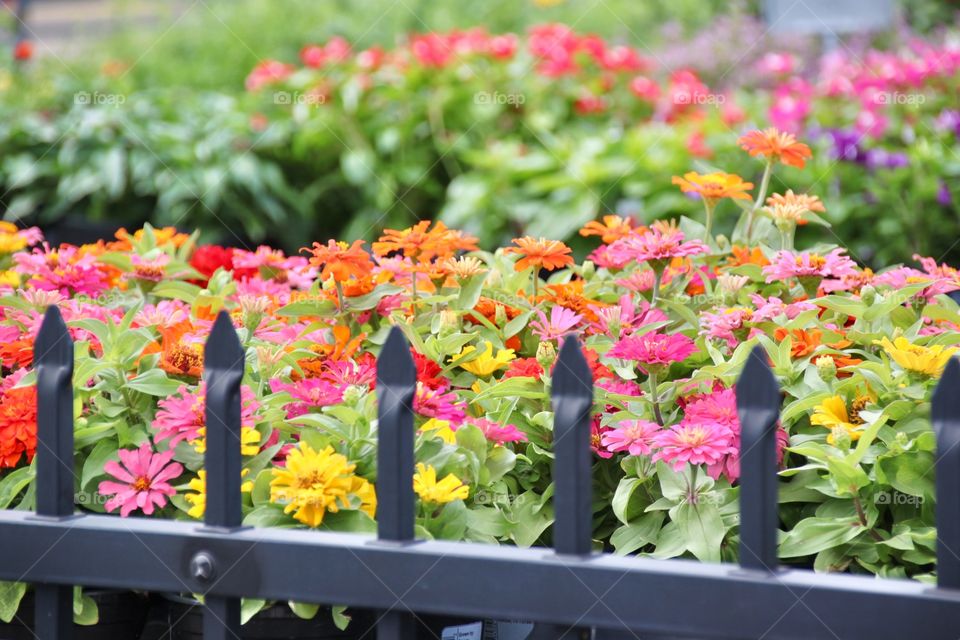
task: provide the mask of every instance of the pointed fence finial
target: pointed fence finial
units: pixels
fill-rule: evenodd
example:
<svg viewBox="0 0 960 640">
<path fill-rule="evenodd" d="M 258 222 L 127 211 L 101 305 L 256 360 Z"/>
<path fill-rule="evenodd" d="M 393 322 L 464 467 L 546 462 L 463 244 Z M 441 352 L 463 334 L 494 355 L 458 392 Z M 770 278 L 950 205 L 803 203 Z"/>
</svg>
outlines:
<svg viewBox="0 0 960 640">
<path fill-rule="evenodd" d="M 412 540 L 414 536 L 414 494 L 412 486 L 414 471 L 414 452 L 413 403 L 416 390 L 416 369 L 407 341 L 399 327 L 393 326 L 377 360 L 378 434 L 378 469 L 376 485 L 378 509 L 378 537 L 383 540 L 402 541 Z"/>
<path fill-rule="evenodd" d="M 592 373 L 575 336 L 571 335 L 565 338 L 553 371 L 552 384 L 552 398 L 554 413 L 554 472 L 555 492 L 554 497 L 555 517 L 553 538 L 555 551 L 560 554 L 585 555 L 591 552 L 592 526 L 592 489 L 590 435 L 590 412 L 593 402 L 593 384 Z"/>
<path fill-rule="evenodd" d="M 956 589 L 960 588 L 960 493 L 960 359 L 952 357 L 946 365 L 933 396 L 931 414 L 933 428 L 936 436 L 937 452 L 935 467 L 936 499 L 937 563 L 938 586 Z"/>
<path fill-rule="evenodd" d="M 778 493 L 776 435 L 781 399 L 779 386 L 768 364 L 767 352 L 758 344 L 751 352 L 736 386 L 737 410 L 741 428 L 740 459 L 740 565 L 746 568 L 774 571 L 777 565 Z"/>
</svg>

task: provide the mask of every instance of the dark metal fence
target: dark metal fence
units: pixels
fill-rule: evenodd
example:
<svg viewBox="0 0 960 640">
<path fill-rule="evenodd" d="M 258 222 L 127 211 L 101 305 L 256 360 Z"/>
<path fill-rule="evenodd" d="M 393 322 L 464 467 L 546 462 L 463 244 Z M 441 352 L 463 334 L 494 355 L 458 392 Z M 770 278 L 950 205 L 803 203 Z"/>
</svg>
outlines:
<svg viewBox="0 0 960 640">
<path fill-rule="evenodd" d="M 36 632 L 40 640 L 68 639 L 72 631 L 71 585 L 204 594 L 204 636 L 211 640 L 239 637 L 239 596 L 340 604 L 381 610 L 376 632 L 382 640 L 411 638 L 417 613 L 533 621 L 537 638 L 582 637 L 592 629 L 597 637 L 630 637 L 647 632 L 700 637 L 763 638 L 958 638 L 960 627 L 960 361 L 950 361 L 933 400 L 933 422 L 938 441 L 937 483 L 939 584 L 935 587 L 911 581 L 821 574 L 777 566 L 777 490 L 775 432 L 781 396 L 762 347 L 753 350 L 738 384 L 738 410 L 742 427 L 740 565 L 656 560 L 591 552 L 591 455 L 589 442 L 592 383 L 590 370 L 574 337 L 565 339 L 553 379 L 555 512 L 554 548 L 521 548 L 414 539 L 413 461 L 415 369 L 402 331 L 393 328 L 378 360 L 379 436 L 378 537 L 315 531 L 242 527 L 240 505 L 240 392 L 245 354 L 227 314 L 220 313 L 204 350 L 207 391 L 207 504 L 205 523 L 73 514 L 72 342 L 57 308 L 49 308 L 36 342 L 39 438 L 36 460 L 37 512 L 0 511 L 0 579 L 32 582 L 36 589 Z"/>
</svg>

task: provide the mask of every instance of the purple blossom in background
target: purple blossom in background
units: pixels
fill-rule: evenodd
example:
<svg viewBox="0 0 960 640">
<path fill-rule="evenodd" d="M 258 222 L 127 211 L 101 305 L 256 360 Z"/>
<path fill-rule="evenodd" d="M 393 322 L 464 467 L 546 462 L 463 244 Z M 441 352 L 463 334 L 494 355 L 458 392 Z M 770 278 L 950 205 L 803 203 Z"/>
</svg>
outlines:
<svg viewBox="0 0 960 640">
<path fill-rule="evenodd" d="M 860 147 L 859 142 L 863 136 L 854 130 L 833 129 L 829 129 L 825 131 L 832 141 L 831 156 L 836 159 L 861 164 L 866 163 L 865 151 Z"/>
<path fill-rule="evenodd" d="M 953 202 L 952 194 L 946 183 L 942 179 L 939 183 L 939 188 L 937 194 L 937 202 L 944 206 L 950 206 Z"/>
<path fill-rule="evenodd" d="M 904 168 L 909 166 L 909 160 L 906 154 L 901 152 L 893 152 L 878 148 L 867 150 L 864 154 L 864 162 L 867 167 L 873 170 L 880 169 L 891 169 Z"/>
<path fill-rule="evenodd" d="M 960 138 L 960 111 L 948 109 L 944 109 L 939 115 L 936 121 L 937 128 L 943 131 L 952 131 L 956 137 Z"/>
</svg>

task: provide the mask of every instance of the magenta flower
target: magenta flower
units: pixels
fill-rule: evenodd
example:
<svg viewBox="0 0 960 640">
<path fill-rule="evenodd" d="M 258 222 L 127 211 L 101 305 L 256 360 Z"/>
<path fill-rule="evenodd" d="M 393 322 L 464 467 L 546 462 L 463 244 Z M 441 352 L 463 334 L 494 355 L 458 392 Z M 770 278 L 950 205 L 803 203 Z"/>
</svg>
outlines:
<svg viewBox="0 0 960 640">
<path fill-rule="evenodd" d="M 714 313 L 703 311 L 700 316 L 701 334 L 714 339 L 723 340 L 730 349 L 736 348 L 743 336 L 738 337 L 737 333 L 747 328 L 746 323 L 752 320 L 753 313 L 750 309 L 741 307 L 721 308 Z"/>
<path fill-rule="evenodd" d="M 539 319 L 529 323 L 534 333 L 543 341 L 558 340 L 575 328 L 584 317 L 560 305 L 555 305 L 551 310 L 549 321 L 542 310 L 535 309 Z"/>
<path fill-rule="evenodd" d="M 675 470 L 681 470 L 686 463 L 695 464 L 714 465 L 722 461 L 726 455 L 736 452 L 736 446 L 729 429 L 717 424 L 695 424 L 688 421 L 661 431 L 653 437 L 653 443 L 657 447 L 653 457 L 654 461 L 663 460 Z"/>
<path fill-rule="evenodd" d="M 417 389 L 414 399 L 414 411 L 421 415 L 451 422 L 452 426 L 458 426 L 463 423 L 466 418 L 466 414 L 462 405 L 458 404 L 458 398 L 454 392 L 445 392 L 433 389 L 418 382 Z"/>
<path fill-rule="evenodd" d="M 29 284 L 35 288 L 48 291 L 57 291 L 66 296 L 73 294 L 84 295 L 94 297 L 107 288 L 108 284 L 105 274 L 97 266 L 95 257 L 91 254 L 79 255 L 77 247 L 65 245 L 57 249 L 53 249 L 45 242 L 42 249 L 37 247 L 30 253 L 23 252 L 14 254 L 13 258 L 16 263 L 15 271 L 29 278 Z"/>
<path fill-rule="evenodd" d="M 350 360 L 332 360 L 327 362 L 321 374 L 321 379 L 344 388 L 348 386 L 365 386 L 372 389 L 375 385 L 376 375 L 376 362 L 372 359 L 358 362 Z"/>
<path fill-rule="evenodd" d="M 270 380 L 270 388 L 275 393 L 286 392 L 293 398 L 293 402 L 285 403 L 287 419 L 300 416 L 320 408 L 337 404 L 343 400 L 343 390 L 329 381 L 317 378 L 304 378 L 294 382 L 286 383 L 278 379 Z"/>
<path fill-rule="evenodd" d="M 501 424 L 494 421 L 483 418 L 471 419 L 470 423 L 479 428 L 483 433 L 487 440 L 491 441 L 499 445 L 509 442 L 524 442 L 528 440 L 526 434 L 518 429 L 515 425 L 509 424 Z"/>
<path fill-rule="evenodd" d="M 175 453 L 171 450 L 161 453 L 154 453 L 148 443 L 144 443 L 138 450 L 119 450 L 120 464 L 116 461 L 108 461 L 104 466 L 104 470 L 121 482 L 104 481 L 99 484 L 98 491 L 101 495 L 112 496 L 105 504 L 105 508 L 109 513 L 120 507 L 120 516 L 125 517 L 138 508 L 146 515 L 151 515 L 155 507 L 162 508 L 167 504 L 167 497 L 175 495 L 175 489 L 167 482 L 183 473 L 183 465 L 170 461 Z"/>
<path fill-rule="evenodd" d="M 600 442 L 609 452 L 620 452 L 625 451 L 634 456 L 650 454 L 654 436 L 662 430 L 661 426 L 654 422 L 643 420 L 622 421 L 619 426 L 603 434 Z"/>
<path fill-rule="evenodd" d="M 786 251 L 779 251 L 771 264 L 762 269 L 768 283 L 795 278 L 839 279 L 857 274 L 856 264 L 848 257 L 843 255 L 844 249 L 837 248 L 824 255 L 808 252 L 799 253 Z"/>
<path fill-rule="evenodd" d="M 172 449 L 182 440 L 191 441 L 200 437 L 200 429 L 206 426 L 205 405 L 205 381 L 194 391 L 185 385 L 181 386 L 175 395 L 158 401 L 158 410 L 151 426 L 158 431 L 155 436 L 156 441 L 170 440 L 168 445 Z M 259 407 L 255 394 L 247 385 L 241 385 L 241 427 L 254 428 L 258 420 L 256 413 Z"/>
<path fill-rule="evenodd" d="M 684 242 L 684 233 L 678 230 L 672 230 L 662 231 L 658 228 L 652 228 L 645 232 L 627 236 L 611 244 L 608 253 L 610 258 L 619 263 L 657 261 L 665 261 L 678 257 L 685 257 L 709 252 L 708 247 L 702 242 L 698 240 Z"/>
<path fill-rule="evenodd" d="M 733 389 L 722 389 L 699 397 L 687 403 L 684 409 L 685 416 L 684 421 L 693 423 L 718 425 L 728 429 L 739 437 L 739 423 L 736 404 L 736 396 Z"/>
<path fill-rule="evenodd" d="M 693 340 L 682 334 L 669 335 L 654 332 L 641 335 L 624 337 L 605 354 L 609 357 L 636 361 L 647 367 L 660 367 L 684 360 L 697 350 Z"/>
</svg>

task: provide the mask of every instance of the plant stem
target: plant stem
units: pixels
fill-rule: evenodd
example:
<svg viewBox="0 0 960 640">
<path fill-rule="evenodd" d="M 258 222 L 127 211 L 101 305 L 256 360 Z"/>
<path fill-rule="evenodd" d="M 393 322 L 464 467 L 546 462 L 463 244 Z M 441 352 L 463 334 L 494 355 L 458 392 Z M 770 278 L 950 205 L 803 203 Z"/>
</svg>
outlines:
<svg viewBox="0 0 960 640">
<path fill-rule="evenodd" d="M 711 236 L 713 213 L 716 203 L 707 198 L 703 198 L 704 205 L 706 213 L 705 222 L 705 227 L 704 242 L 712 246 L 712 234 Z"/>
<path fill-rule="evenodd" d="M 413 318 L 415 319 L 417 314 L 417 275 L 416 271 L 412 272 L 411 289 L 411 313 Z"/>
<path fill-rule="evenodd" d="M 651 371 L 648 375 L 648 379 L 650 387 L 651 399 L 655 420 L 660 426 L 664 425 L 659 403 L 658 395 L 657 374 Z"/>
<path fill-rule="evenodd" d="M 661 275 L 660 271 L 656 267 L 653 270 L 654 275 L 654 279 L 652 289 L 651 301 L 650 303 L 651 307 L 655 307 L 659 299 L 660 288 L 661 284 Z"/>
<path fill-rule="evenodd" d="M 868 522 L 860 500 L 859 495 L 855 492 L 856 488 L 851 486 L 855 509 L 857 514 L 860 525 L 866 527 L 868 526 Z M 881 542 L 885 539 L 872 529 L 868 529 L 868 534 L 876 541 Z"/>
<path fill-rule="evenodd" d="M 341 282 L 335 279 L 335 285 L 337 296 L 338 303 L 338 307 L 341 312 L 345 311 L 345 300 L 343 288 Z"/>
<path fill-rule="evenodd" d="M 535 305 L 537 300 L 538 295 L 539 285 L 539 277 L 538 270 L 534 266 L 532 275 L 533 295 L 533 301 Z"/>
<path fill-rule="evenodd" d="M 772 174 L 773 160 L 772 159 L 767 162 L 761 181 L 760 189 L 756 200 L 748 215 L 746 234 L 746 239 L 748 246 L 752 239 L 752 228 L 756 213 L 765 200 L 770 180 Z"/>
</svg>

